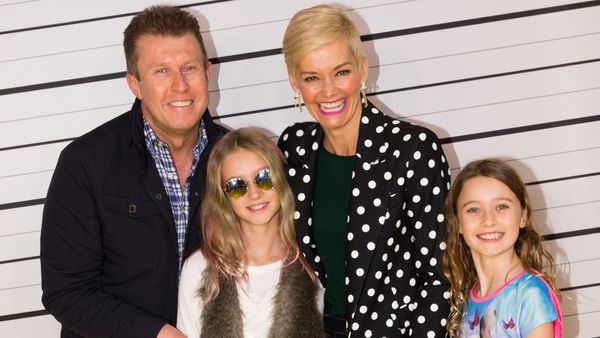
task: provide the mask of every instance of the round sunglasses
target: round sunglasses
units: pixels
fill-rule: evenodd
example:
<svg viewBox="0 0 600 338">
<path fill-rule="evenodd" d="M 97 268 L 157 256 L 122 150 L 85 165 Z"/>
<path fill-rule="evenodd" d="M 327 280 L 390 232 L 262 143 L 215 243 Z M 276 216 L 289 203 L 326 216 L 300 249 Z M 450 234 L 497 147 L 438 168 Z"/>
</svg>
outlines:
<svg viewBox="0 0 600 338">
<path fill-rule="evenodd" d="M 237 199 L 243 197 L 247 192 L 249 183 L 241 178 L 235 177 L 226 181 L 223 190 L 230 198 Z M 269 169 L 260 169 L 257 173 L 254 179 L 254 182 L 258 188 L 264 191 L 272 190 L 273 186 Z"/>
</svg>

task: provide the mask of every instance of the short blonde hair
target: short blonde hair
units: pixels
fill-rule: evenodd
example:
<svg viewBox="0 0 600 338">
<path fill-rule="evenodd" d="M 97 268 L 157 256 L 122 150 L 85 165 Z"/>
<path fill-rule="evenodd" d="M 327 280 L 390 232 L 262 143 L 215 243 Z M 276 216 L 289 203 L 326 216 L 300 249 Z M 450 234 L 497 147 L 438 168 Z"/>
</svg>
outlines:
<svg viewBox="0 0 600 338">
<path fill-rule="evenodd" d="M 286 30 L 283 41 L 283 50 L 289 76 L 297 76 L 298 67 L 301 60 L 312 51 L 322 46 L 339 40 L 343 40 L 347 41 L 351 52 L 360 68 L 362 65 L 362 61 L 365 57 L 359 33 L 354 24 L 343 9 L 330 5 L 324 4 L 301 10 L 296 13 L 289 23 Z"/>
</svg>

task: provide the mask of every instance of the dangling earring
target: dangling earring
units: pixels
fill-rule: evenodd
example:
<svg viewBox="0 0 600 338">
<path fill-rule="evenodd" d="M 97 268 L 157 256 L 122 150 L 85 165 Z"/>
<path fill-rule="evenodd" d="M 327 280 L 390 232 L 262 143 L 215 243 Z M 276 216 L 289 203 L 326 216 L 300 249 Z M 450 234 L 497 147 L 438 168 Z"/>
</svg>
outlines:
<svg viewBox="0 0 600 338">
<path fill-rule="evenodd" d="M 295 92 L 294 99 L 294 107 L 298 109 L 299 112 L 302 112 L 303 108 L 302 107 L 301 97 L 299 93 L 297 92 Z"/>
<path fill-rule="evenodd" d="M 361 101 L 362 105 L 366 108 L 368 105 L 368 103 L 366 95 L 367 91 L 367 87 L 365 82 L 363 82 L 360 87 Z"/>
</svg>

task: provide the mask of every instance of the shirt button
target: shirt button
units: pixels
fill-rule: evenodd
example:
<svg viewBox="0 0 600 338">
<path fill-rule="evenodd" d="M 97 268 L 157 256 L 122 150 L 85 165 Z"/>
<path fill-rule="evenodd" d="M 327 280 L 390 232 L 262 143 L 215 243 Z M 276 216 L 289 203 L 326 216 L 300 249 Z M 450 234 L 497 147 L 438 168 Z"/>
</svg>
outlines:
<svg viewBox="0 0 600 338">
<path fill-rule="evenodd" d="M 161 200 L 162 198 L 162 194 L 160 193 L 158 193 L 155 195 L 156 199 Z"/>
<path fill-rule="evenodd" d="M 129 204 L 128 208 L 128 212 L 132 214 L 134 214 L 136 212 L 136 208 L 137 209 L 135 204 Z"/>
</svg>

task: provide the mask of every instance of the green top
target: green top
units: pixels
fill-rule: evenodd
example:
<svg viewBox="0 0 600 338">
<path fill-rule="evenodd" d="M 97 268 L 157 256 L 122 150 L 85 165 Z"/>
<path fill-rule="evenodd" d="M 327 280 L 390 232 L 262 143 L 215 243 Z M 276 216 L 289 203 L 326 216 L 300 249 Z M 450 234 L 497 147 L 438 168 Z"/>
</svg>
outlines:
<svg viewBox="0 0 600 338">
<path fill-rule="evenodd" d="M 316 177 L 313 201 L 312 218 L 312 234 L 327 275 L 327 282 L 325 294 L 325 314 L 341 317 L 346 317 L 346 299 L 345 276 L 347 229 L 347 218 L 351 193 L 352 173 L 354 166 L 354 156 L 337 156 L 320 147 L 317 159 Z"/>
</svg>

